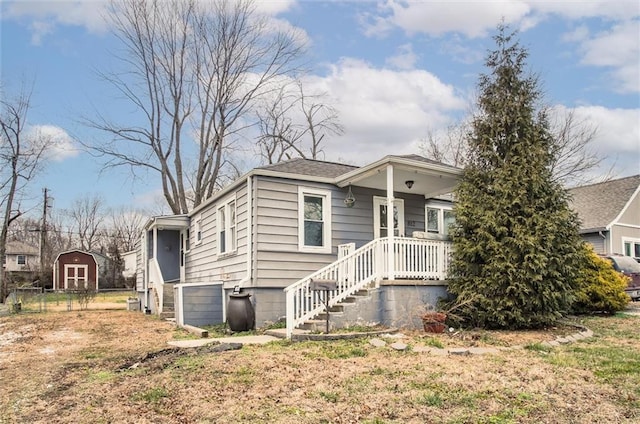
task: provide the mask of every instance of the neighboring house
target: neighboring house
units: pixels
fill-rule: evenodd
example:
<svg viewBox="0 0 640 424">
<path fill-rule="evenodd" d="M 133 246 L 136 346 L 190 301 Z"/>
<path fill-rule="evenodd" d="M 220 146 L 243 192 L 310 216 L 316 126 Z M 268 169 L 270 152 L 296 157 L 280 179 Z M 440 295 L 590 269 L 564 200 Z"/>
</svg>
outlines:
<svg viewBox="0 0 640 424">
<path fill-rule="evenodd" d="M 106 256 L 96 252 L 90 252 L 79 250 L 70 250 L 58 254 L 53 265 L 53 290 L 64 290 L 87 289 L 99 290 L 101 285 L 105 285 L 110 261 Z"/>
<path fill-rule="evenodd" d="M 135 277 L 136 273 L 137 266 L 136 257 L 136 250 L 130 250 L 132 251 L 124 252 L 121 256 L 123 264 L 123 269 L 122 274 L 125 279 L 129 279 Z"/>
<path fill-rule="evenodd" d="M 10 241 L 6 243 L 6 249 L 5 256 L 3 259 L 3 267 L 5 271 L 15 273 L 21 273 L 30 274 L 39 270 L 40 262 L 39 251 L 37 247 L 18 241 Z"/>
<path fill-rule="evenodd" d="M 595 252 L 605 254 L 619 254 L 639 258 L 640 252 L 640 174 L 610 181 L 573 188 L 569 191 L 572 197 L 571 206 L 579 215 L 581 222 L 581 233 L 584 239 L 593 245 Z"/>
<path fill-rule="evenodd" d="M 328 281 L 337 285 L 331 292 L 330 305 L 348 300 L 365 289 L 369 294 L 347 320 L 393 324 L 412 322 L 415 309 L 446 295 L 446 269 L 451 244 L 445 234 L 452 219 L 451 202 L 441 197 L 454 190 L 462 170 L 415 155 L 387 157 L 363 167 L 304 159 L 295 159 L 254 169 L 213 196 L 187 215 L 153 217 L 146 223 L 139 246 L 137 288 L 146 311 L 157 313 L 175 312 L 177 324 L 204 325 L 224 321 L 228 295 L 236 288 L 250 294 L 258 327 L 286 316 L 288 332 L 324 309 L 321 292 L 314 290 L 314 280 Z"/>
</svg>

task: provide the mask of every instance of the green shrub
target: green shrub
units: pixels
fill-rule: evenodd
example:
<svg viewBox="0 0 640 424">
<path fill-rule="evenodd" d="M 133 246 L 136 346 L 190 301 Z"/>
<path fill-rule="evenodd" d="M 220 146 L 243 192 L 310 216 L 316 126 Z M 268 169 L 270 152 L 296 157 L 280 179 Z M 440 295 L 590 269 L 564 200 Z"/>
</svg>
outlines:
<svg viewBox="0 0 640 424">
<path fill-rule="evenodd" d="M 612 314 L 625 308 L 630 300 L 629 296 L 624 291 L 628 284 L 628 277 L 616 271 L 608 260 L 599 256 L 589 247 L 589 251 L 586 255 L 585 267 L 579 280 L 579 287 L 576 293 L 576 300 L 573 306 L 574 313 L 587 313 L 602 312 Z"/>
</svg>

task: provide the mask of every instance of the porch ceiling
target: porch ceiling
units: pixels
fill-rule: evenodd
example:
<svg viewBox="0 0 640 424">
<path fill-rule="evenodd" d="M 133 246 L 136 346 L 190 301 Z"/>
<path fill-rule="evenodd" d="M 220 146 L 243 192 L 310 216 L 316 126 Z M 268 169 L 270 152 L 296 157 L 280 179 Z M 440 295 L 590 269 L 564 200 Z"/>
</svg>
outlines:
<svg viewBox="0 0 640 424">
<path fill-rule="evenodd" d="M 364 168 L 360 168 L 339 178 L 337 182 L 338 186 L 344 187 L 350 184 L 355 187 L 363 187 L 375 189 L 386 190 L 388 165 L 393 166 L 393 190 L 397 193 L 419 194 L 428 198 L 452 192 L 457 184 L 462 173 L 461 169 L 441 164 L 437 164 L 396 157 L 387 157 L 382 160 Z M 413 181 L 413 185 L 409 188 L 406 181 Z"/>
</svg>

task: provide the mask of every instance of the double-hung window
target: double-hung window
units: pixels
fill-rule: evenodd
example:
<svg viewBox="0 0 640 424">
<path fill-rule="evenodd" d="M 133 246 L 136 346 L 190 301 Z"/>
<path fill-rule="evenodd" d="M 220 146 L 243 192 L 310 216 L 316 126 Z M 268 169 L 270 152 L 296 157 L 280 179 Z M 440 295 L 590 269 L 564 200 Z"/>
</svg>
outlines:
<svg viewBox="0 0 640 424">
<path fill-rule="evenodd" d="M 198 245 L 202 240 L 201 220 L 201 216 L 199 215 L 195 218 L 194 226 L 195 240 L 195 244 Z"/>
<path fill-rule="evenodd" d="M 331 253 L 331 192 L 327 190 L 314 189 L 302 187 L 299 187 L 298 198 L 298 204 L 299 250 L 303 251 L 325 253 Z"/>
<path fill-rule="evenodd" d="M 17 264 L 20 265 L 26 265 L 26 256 L 24 255 L 17 255 Z"/>
<path fill-rule="evenodd" d="M 232 252 L 236 250 L 236 201 L 234 196 L 233 198 L 220 205 L 217 210 L 217 223 L 218 245 L 218 250 L 219 254 L 224 254 Z"/>
<path fill-rule="evenodd" d="M 439 234 L 447 236 L 449 235 L 451 225 L 455 222 L 455 216 L 451 206 L 437 203 L 427 203 L 425 208 L 426 224 L 426 232 L 434 234 Z"/>
<path fill-rule="evenodd" d="M 629 256 L 637 258 L 640 258 L 640 239 L 635 239 L 623 237 L 622 242 L 623 240 L 623 251 L 625 256 Z"/>
</svg>

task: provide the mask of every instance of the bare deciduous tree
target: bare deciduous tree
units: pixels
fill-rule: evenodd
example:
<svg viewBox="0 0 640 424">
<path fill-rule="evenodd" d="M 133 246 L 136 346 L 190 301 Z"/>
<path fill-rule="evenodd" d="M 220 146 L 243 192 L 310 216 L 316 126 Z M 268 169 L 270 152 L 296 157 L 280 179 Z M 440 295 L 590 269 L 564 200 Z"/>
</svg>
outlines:
<svg viewBox="0 0 640 424">
<path fill-rule="evenodd" d="M 46 148 L 46 142 L 37 137 L 27 137 L 25 131 L 30 104 L 31 91 L 23 88 L 16 98 L 7 98 L 3 92 L 0 98 L 0 206 L 2 212 L 2 226 L 0 230 L 0 258 L 4 258 L 6 253 L 6 243 L 10 224 L 24 213 L 20 208 L 20 201 L 26 186 L 40 169 L 40 164 L 43 153 Z M 4 302 L 6 294 L 6 283 L 3 269 L 0 269 L 0 301 Z"/>
<path fill-rule="evenodd" d="M 140 232 L 144 226 L 147 215 L 139 211 L 132 208 L 121 208 L 117 210 L 112 210 L 110 216 L 111 224 L 110 236 L 115 242 L 119 252 L 127 252 L 135 249 L 136 242 L 140 236 Z"/>
<path fill-rule="evenodd" d="M 286 158 L 299 157 L 310 159 L 318 159 L 322 151 L 322 141 L 326 135 L 340 135 L 344 133 L 344 128 L 339 122 L 337 110 L 323 101 L 327 94 L 305 94 L 302 82 L 298 80 L 295 84 L 295 90 L 291 90 L 290 86 L 284 85 L 280 88 L 273 101 L 266 103 L 257 111 L 261 135 L 258 141 L 258 146 L 261 156 L 269 164 L 278 162 Z"/>
<path fill-rule="evenodd" d="M 68 250 L 74 247 L 74 239 L 73 228 L 68 223 L 68 218 L 64 212 L 58 211 L 58 213 L 52 213 L 48 222 L 47 235 L 48 235 L 47 246 L 54 252 L 60 252 Z M 52 263 L 54 258 L 52 258 L 51 263 Z"/>
<path fill-rule="evenodd" d="M 100 247 L 104 233 L 103 225 L 105 218 L 103 210 L 104 202 L 100 197 L 83 196 L 76 199 L 73 203 L 72 208 L 66 212 L 71 222 L 70 224 L 81 250 L 90 251 L 104 247 L 104 243 Z"/>
<path fill-rule="evenodd" d="M 565 111 L 557 111 L 551 116 L 555 116 L 551 130 L 554 136 L 554 142 L 551 153 L 553 154 L 552 170 L 555 180 L 566 186 L 594 182 L 595 176 L 591 173 L 602 164 L 605 157 L 597 153 L 593 148 L 593 141 L 598 131 L 596 126 L 585 119 L 577 118 L 573 109 Z M 610 179 L 613 175 L 611 169 L 604 175 L 597 179 L 601 181 Z"/>
<path fill-rule="evenodd" d="M 158 174 L 161 180 L 164 197 L 174 214 L 185 213 L 219 189 L 229 150 L 235 149 L 241 133 L 250 123 L 248 117 L 255 100 L 274 88 L 274 84 L 283 75 L 294 74 L 301 47 L 294 33 L 278 31 L 259 15 L 250 0 L 202 2 L 194 0 L 125 0 L 112 2 L 111 13 L 115 33 L 125 48 L 126 55 L 118 57 L 126 67 L 125 72 L 102 75 L 144 116 L 144 124 L 139 126 L 115 123 L 102 116 L 97 120 L 87 119 L 88 124 L 109 134 L 111 141 L 102 140 L 88 147 L 109 159 L 105 166 L 129 166 L 135 172 L 136 168 L 144 168 Z"/>
<path fill-rule="evenodd" d="M 419 147 L 421 154 L 428 158 L 457 167 L 464 167 L 468 156 L 468 150 L 465 138 L 470 128 L 468 122 L 462 121 L 455 124 L 449 125 L 443 135 L 436 135 L 430 130 L 426 138 L 423 139 Z"/>
<path fill-rule="evenodd" d="M 607 180 L 613 176 L 611 169 L 603 176 L 593 176 L 593 171 L 599 168 L 605 158 L 597 153 L 593 148 L 593 144 L 597 131 L 597 127 L 587 120 L 577 118 L 573 110 L 566 111 L 547 109 L 548 115 L 554 117 L 550 130 L 554 140 L 551 152 L 554 158 L 551 164 L 554 182 L 558 182 L 566 186 Z M 438 135 L 431 132 L 423 139 L 419 148 L 422 155 L 428 158 L 459 167 L 464 167 L 469 153 L 466 138 L 470 128 L 468 121 L 462 121 L 448 127 L 445 133 Z"/>
</svg>

